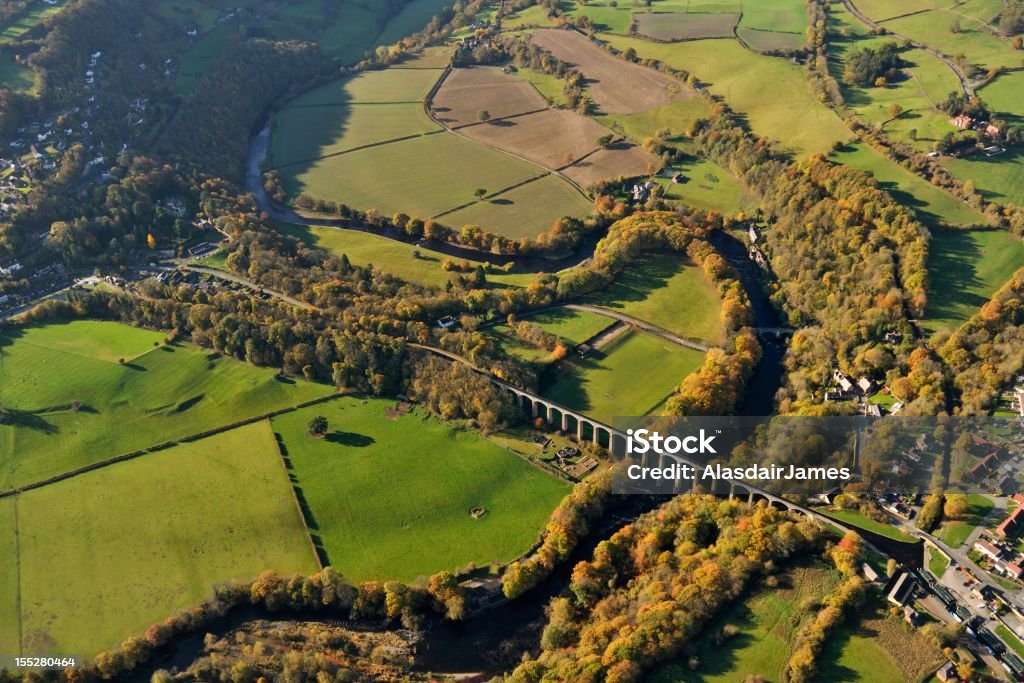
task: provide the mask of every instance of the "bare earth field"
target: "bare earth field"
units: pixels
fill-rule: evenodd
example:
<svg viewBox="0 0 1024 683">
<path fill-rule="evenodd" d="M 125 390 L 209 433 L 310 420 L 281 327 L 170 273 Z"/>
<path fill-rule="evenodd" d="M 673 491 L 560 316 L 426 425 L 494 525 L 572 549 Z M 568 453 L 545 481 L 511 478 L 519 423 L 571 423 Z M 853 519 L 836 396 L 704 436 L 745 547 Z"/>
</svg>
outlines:
<svg viewBox="0 0 1024 683">
<path fill-rule="evenodd" d="M 638 34 L 657 40 L 670 41 L 731 37 L 733 29 L 739 18 L 738 14 L 661 13 L 640 13 L 635 16 Z"/>
<path fill-rule="evenodd" d="M 524 116 L 468 127 L 459 131 L 463 135 L 484 144 L 510 151 L 551 169 L 564 167 L 597 148 L 597 138 L 610 133 L 608 129 L 591 119 L 571 111 L 552 109 Z"/>
<path fill-rule="evenodd" d="M 563 174 L 584 187 L 598 181 L 621 176 L 626 177 L 645 175 L 649 173 L 649 164 L 653 162 L 660 166 L 658 159 L 637 146 L 627 143 L 619 143 L 609 148 L 600 150 L 583 160 L 564 170 Z"/>
<path fill-rule="evenodd" d="M 456 69 L 449 75 L 435 96 L 432 107 L 435 117 L 450 128 L 479 122 L 479 113 L 485 110 L 495 119 L 546 108 L 549 104 L 530 83 L 506 74 L 496 67 L 473 67 Z"/>
<path fill-rule="evenodd" d="M 554 29 L 540 29 L 533 34 L 532 42 L 562 60 L 576 67 L 586 77 L 588 92 L 603 112 L 624 114 L 640 112 L 693 96 L 678 81 L 666 75 L 638 65 L 627 62 L 608 53 L 583 36 L 573 31 Z"/>
</svg>

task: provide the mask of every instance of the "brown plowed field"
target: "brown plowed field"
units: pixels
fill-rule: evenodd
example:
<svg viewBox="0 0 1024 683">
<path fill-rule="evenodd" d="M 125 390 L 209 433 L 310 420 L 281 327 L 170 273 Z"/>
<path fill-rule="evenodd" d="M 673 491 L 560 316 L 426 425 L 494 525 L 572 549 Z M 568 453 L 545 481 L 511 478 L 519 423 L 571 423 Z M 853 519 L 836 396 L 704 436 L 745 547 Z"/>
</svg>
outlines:
<svg viewBox="0 0 1024 683">
<path fill-rule="evenodd" d="M 580 34 L 573 31 L 558 29 L 540 29 L 533 34 L 532 42 L 561 60 L 576 67 L 587 79 L 587 90 L 594 101 L 604 112 L 622 114 L 637 113 L 690 97 L 692 93 L 674 78 L 645 67 L 631 63 L 610 54 Z"/>
<path fill-rule="evenodd" d="M 596 121 L 571 111 L 552 109 L 528 115 L 464 128 L 458 132 L 472 139 L 514 153 L 550 169 L 560 168 L 583 156 L 597 147 L 596 139 L 611 132 Z"/>
<path fill-rule="evenodd" d="M 628 143 L 619 143 L 610 148 L 601 150 L 563 171 L 564 175 L 584 187 L 597 181 L 619 177 L 643 176 L 648 174 L 650 162 L 660 165 L 659 160 L 639 147 Z"/>
<path fill-rule="evenodd" d="M 497 67 L 470 67 L 455 69 L 447 78 L 433 100 L 432 112 L 440 122 L 450 127 L 455 127 L 479 122 L 479 111 L 486 110 L 493 119 L 545 108 L 548 104 L 532 85 L 514 76 L 505 74 Z"/>
</svg>

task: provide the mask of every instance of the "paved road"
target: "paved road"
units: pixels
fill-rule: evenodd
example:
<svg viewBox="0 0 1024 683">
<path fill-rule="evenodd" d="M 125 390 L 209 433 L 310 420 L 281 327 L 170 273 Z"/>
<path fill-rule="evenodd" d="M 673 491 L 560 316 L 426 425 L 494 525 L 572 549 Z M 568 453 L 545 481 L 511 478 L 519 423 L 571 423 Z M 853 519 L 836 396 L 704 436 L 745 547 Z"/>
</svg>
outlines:
<svg viewBox="0 0 1024 683">
<path fill-rule="evenodd" d="M 294 306 L 309 310 L 319 310 L 315 306 L 280 292 L 263 287 L 244 277 L 220 270 L 196 266 L 184 265 L 183 270 L 196 272 L 209 275 L 219 279 L 236 283 L 245 286 L 254 291 L 262 292 L 286 302 Z"/>
<path fill-rule="evenodd" d="M 704 344 L 689 340 L 674 334 L 662 328 L 642 320 L 600 307 L 582 304 L 568 304 L 564 307 L 573 310 L 592 313 L 615 319 L 647 331 L 675 344 L 706 353 L 710 347 Z"/>
</svg>

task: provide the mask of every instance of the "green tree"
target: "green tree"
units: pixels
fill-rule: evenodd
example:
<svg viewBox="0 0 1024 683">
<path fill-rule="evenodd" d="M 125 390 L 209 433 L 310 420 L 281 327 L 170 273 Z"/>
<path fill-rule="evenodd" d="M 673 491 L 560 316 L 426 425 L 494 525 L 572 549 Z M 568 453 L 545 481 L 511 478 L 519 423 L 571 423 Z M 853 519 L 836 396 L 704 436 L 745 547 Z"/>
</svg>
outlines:
<svg viewBox="0 0 1024 683">
<path fill-rule="evenodd" d="M 321 438 L 326 435 L 329 425 L 327 418 L 321 415 L 317 415 L 310 420 L 307 426 L 307 435 L 313 438 Z"/>
</svg>

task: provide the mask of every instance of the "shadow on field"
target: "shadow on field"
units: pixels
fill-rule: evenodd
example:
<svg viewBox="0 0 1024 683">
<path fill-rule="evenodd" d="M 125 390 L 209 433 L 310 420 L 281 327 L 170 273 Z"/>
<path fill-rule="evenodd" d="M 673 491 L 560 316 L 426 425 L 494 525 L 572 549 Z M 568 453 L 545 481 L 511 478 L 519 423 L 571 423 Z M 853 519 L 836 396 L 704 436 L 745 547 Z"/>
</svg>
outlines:
<svg viewBox="0 0 1024 683">
<path fill-rule="evenodd" d="M 8 408 L 2 408 L 0 411 L 0 425 L 6 425 L 25 428 L 41 432 L 45 434 L 54 434 L 58 431 L 57 427 L 46 421 L 36 413 Z"/>
<path fill-rule="evenodd" d="M 187 411 L 205 399 L 205 394 L 201 394 L 188 399 L 187 399 L 176 406 L 175 411 L 179 413 Z"/>
<path fill-rule="evenodd" d="M 352 432 L 334 431 L 324 437 L 326 441 L 334 444 L 355 447 L 366 447 L 375 443 L 375 439 L 369 436 Z"/>
</svg>

